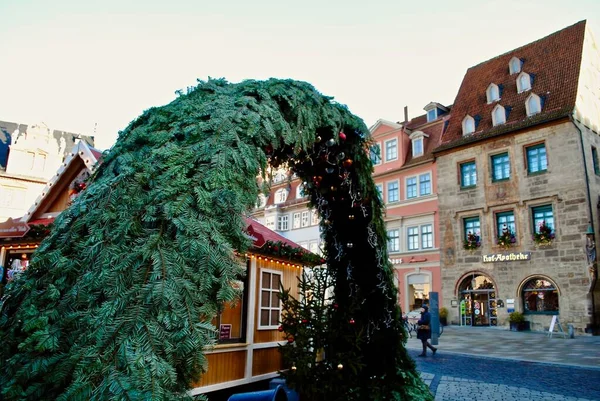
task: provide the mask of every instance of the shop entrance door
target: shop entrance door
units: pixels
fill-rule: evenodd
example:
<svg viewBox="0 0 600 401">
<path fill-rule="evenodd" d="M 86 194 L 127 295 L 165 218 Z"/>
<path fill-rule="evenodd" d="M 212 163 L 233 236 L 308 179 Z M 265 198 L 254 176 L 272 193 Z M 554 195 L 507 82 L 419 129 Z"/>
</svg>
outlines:
<svg viewBox="0 0 600 401">
<path fill-rule="evenodd" d="M 461 304 L 464 304 L 464 310 L 461 306 L 461 324 L 469 326 L 497 326 L 497 312 L 496 291 L 491 282 L 487 280 L 485 276 L 477 275 L 464 280 L 461 284 Z"/>
</svg>

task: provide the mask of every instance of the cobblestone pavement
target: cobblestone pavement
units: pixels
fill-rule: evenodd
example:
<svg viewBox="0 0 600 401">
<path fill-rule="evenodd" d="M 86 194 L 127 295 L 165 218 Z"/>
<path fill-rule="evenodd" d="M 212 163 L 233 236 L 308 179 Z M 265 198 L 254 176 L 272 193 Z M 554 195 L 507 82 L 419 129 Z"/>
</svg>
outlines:
<svg viewBox="0 0 600 401">
<path fill-rule="evenodd" d="M 446 329 L 438 344 L 439 350 L 434 357 L 429 352 L 427 358 L 417 358 L 420 351 L 420 341 L 413 339 L 408 341 L 407 346 L 409 353 L 415 360 L 425 382 L 429 385 L 437 400 L 459 401 L 466 400 L 506 401 L 511 400 L 566 400 L 573 401 L 600 400 L 600 337 L 581 336 L 574 339 L 550 338 L 540 333 L 516 333 L 496 328 L 469 328 L 451 327 Z"/>
</svg>

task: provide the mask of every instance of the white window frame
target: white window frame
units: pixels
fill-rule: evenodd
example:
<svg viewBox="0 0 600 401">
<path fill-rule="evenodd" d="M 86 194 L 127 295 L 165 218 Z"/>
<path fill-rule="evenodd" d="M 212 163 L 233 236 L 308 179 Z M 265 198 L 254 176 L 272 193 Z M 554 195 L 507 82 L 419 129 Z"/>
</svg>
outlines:
<svg viewBox="0 0 600 401">
<path fill-rule="evenodd" d="M 309 249 L 308 249 L 311 253 L 318 254 L 319 254 L 319 242 L 317 241 L 313 241 L 309 243 Z"/>
<path fill-rule="evenodd" d="M 265 309 L 269 310 L 269 324 L 271 321 L 271 311 L 279 311 L 279 320 L 281 320 L 281 315 L 282 309 L 281 300 L 278 299 L 279 308 L 275 308 L 270 305 L 270 301 L 274 292 L 280 293 L 279 288 L 275 290 L 271 288 L 272 281 L 269 285 L 268 289 L 263 288 L 263 273 L 268 273 L 272 275 L 278 275 L 280 278 L 280 283 L 283 283 L 283 272 L 275 270 L 260 268 L 260 285 L 259 287 L 260 291 L 258 297 L 259 306 L 258 317 L 258 330 L 271 330 L 279 328 L 279 322 L 273 326 L 272 324 L 266 325 L 261 325 L 261 319 L 262 311 Z M 262 306 L 262 294 L 263 290 L 268 290 L 270 294 L 269 299 L 269 306 Z"/>
<path fill-rule="evenodd" d="M 314 226 L 319 224 L 319 216 L 317 211 L 315 210 L 314 209 L 311 213 L 311 219 L 310 224 Z"/>
<path fill-rule="evenodd" d="M 412 147 L 413 157 L 419 157 L 423 155 L 424 153 L 424 139 L 423 137 L 419 137 L 412 140 Z M 418 142 L 422 143 L 421 144 L 421 152 L 418 154 L 416 153 L 415 148 L 415 144 Z"/>
<path fill-rule="evenodd" d="M 400 228 L 393 228 L 388 230 L 387 231 L 387 235 L 388 239 L 387 243 L 388 249 L 388 253 L 397 253 L 401 251 L 400 240 Z M 390 233 L 392 233 L 393 232 L 397 232 L 397 237 L 395 237 L 395 242 L 393 243 L 397 246 L 393 249 L 389 247 L 390 241 Z"/>
<path fill-rule="evenodd" d="M 386 141 L 384 141 L 384 147 L 385 159 L 385 163 L 399 159 L 398 158 L 398 138 L 394 138 Z M 392 143 L 390 142 L 395 142 L 396 153 L 395 157 L 391 158 L 388 158 L 388 147 L 387 149 L 388 143 Z"/>
<path fill-rule="evenodd" d="M 286 213 L 285 215 L 282 215 L 278 216 L 277 221 L 277 230 L 280 231 L 288 231 L 289 229 L 289 217 Z"/>
<path fill-rule="evenodd" d="M 395 203 L 399 202 L 401 198 L 400 195 L 400 189 L 399 180 L 394 180 L 390 181 L 387 181 L 386 184 L 386 196 L 387 202 L 385 203 Z M 389 185 L 393 183 L 396 183 L 398 187 L 397 190 L 397 199 L 393 201 L 390 201 L 390 196 Z"/>
<path fill-rule="evenodd" d="M 438 111 L 437 107 L 429 110 L 426 110 L 427 122 L 430 122 L 436 120 L 438 117 Z M 430 118 L 430 112 L 433 112 L 433 118 Z"/>
<path fill-rule="evenodd" d="M 486 90 L 486 96 L 488 105 L 489 104 L 500 100 L 500 90 L 499 86 L 494 83 L 491 83 Z"/>
<path fill-rule="evenodd" d="M 310 224 L 310 220 L 309 211 L 303 211 L 301 214 L 301 227 L 308 227 Z"/>
<path fill-rule="evenodd" d="M 462 122 L 463 136 L 465 136 L 471 134 L 475 132 L 475 122 L 474 118 L 469 115 L 466 115 Z M 470 126 L 467 124 L 471 124 Z"/>
<path fill-rule="evenodd" d="M 265 218 L 265 226 L 270 229 L 273 230 L 275 230 L 275 216 L 269 216 Z"/>
<path fill-rule="evenodd" d="M 420 243 L 421 239 L 420 234 L 420 230 L 419 226 L 410 226 L 406 228 L 407 249 L 409 251 L 415 251 L 420 249 Z M 417 241 L 417 247 L 415 248 L 411 248 L 411 242 L 410 244 L 411 238 L 411 234 L 408 232 L 413 229 L 416 229 L 417 235 L 416 233 Z"/>
<path fill-rule="evenodd" d="M 304 186 L 301 182 L 297 187 L 296 190 L 296 199 L 300 199 L 304 197 L 304 195 L 302 195 L 302 193 Z"/>
<path fill-rule="evenodd" d="M 509 62 L 509 74 L 512 75 L 521 72 L 522 63 L 520 59 L 516 57 L 513 57 Z"/>
<path fill-rule="evenodd" d="M 257 208 L 264 208 L 266 205 L 267 199 L 265 195 L 261 193 L 258 196 Z"/>
<path fill-rule="evenodd" d="M 301 227 L 301 214 L 300 212 L 296 212 L 294 213 L 293 214 L 292 229 L 297 229 Z"/>
<path fill-rule="evenodd" d="M 531 90 L 531 76 L 525 72 L 522 72 L 517 76 L 516 83 L 518 89 L 518 93 L 527 92 L 525 91 Z M 522 80 L 525 76 L 527 82 L 525 86 L 523 85 Z"/>
<path fill-rule="evenodd" d="M 378 192 L 380 196 L 380 199 L 383 203 L 384 197 L 384 187 L 382 183 L 379 183 L 375 185 Z"/>
<path fill-rule="evenodd" d="M 426 223 L 428 224 L 424 224 L 420 225 L 419 230 L 420 249 L 434 249 L 435 245 L 433 244 L 435 244 L 434 239 L 435 241 L 434 234 L 433 223 Z M 431 236 L 431 246 L 429 247 L 424 247 L 423 244 L 423 235 L 425 234 L 430 234 Z M 432 232 L 428 233 L 424 233 L 423 230 L 424 227 L 430 227 Z"/>
<path fill-rule="evenodd" d="M 308 242 L 304 241 L 302 242 L 298 242 L 298 245 L 303 248 L 307 250 L 308 250 L 309 245 Z"/>
<path fill-rule="evenodd" d="M 527 98 L 525 101 L 526 111 L 526 112 L 528 116 L 532 116 L 541 113 L 541 100 L 539 96 L 533 93 L 531 93 Z M 530 103 L 532 100 L 537 106 L 537 111 L 533 112 L 531 110 Z"/>
<path fill-rule="evenodd" d="M 274 203 L 277 204 L 285 203 L 286 199 L 287 201 L 288 194 L 288 190 L 283 188 L 282 188 L 280 189 L 279 189 L 275 192 Z"/>
<path fill-rule="evenodd" d="M 419 174 L 417 182 L 418 190 L 418 196 L 427 196 L 432 194 L 433 193 L 433 189 L 432 176 L 431 172 L 424 172 L 426 173 Z M 422 194 L 421 191 L 421 177 L 427 175 L 429 175 L 430 191 L 428 194 Z"/>
<path fill-rule="evenodd" d="M 379 152 L 378 163 L 373 163 L 374 166 L 377 166 L 382 164 L 383 160 L 383 152 L 381 144 L 381 142 L 376 142 L 371 146 L 378 146 L 379 148 Z M 369 157 L 371 157 L 370 151 L 371 153 L 371 148 L 369 148 Z"/>
<path fill-rule="evenodd" d="M 506 123 L 506 111 L 504 107 L 498 104 L 499 105 L 496 105 L 492 111 L 492 116 L 493 126 L 496 126 L 501 125 Z M 502 117 L 502 121 L 498 120 L 496 115 L 498 109 L 501 109 L 503 118 Z"/>
<path fill-rule="evenodd" d="M 405 177 L 405 196 L 406 200 L 413 199 L 419 197 L 419 177 L 420 176 L 417 175 L 413 176 L 409 176 Z M 415 180 L 415 195 L 413 196 L 409 196 L 409 191 L 408 193 L 409 187 L 408 180 L 412 179 L 413 177 Z"/>
</svg>

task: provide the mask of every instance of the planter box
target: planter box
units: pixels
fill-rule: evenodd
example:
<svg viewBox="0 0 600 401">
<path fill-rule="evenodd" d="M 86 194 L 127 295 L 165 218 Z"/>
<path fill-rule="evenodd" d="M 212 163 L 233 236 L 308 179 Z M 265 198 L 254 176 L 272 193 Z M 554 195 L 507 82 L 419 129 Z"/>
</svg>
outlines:
<svg viewBox="0 0 600 401">
<path fill-rule="evenodd" d="M 510 322 L 510 331 L 530 331 L 530 322 L 528 321 L 523 321 L 525 322 L 515 323 Z"/>
<path fill-rule="evenodd" d="M 439 320 L 440 320 L 440 324 L 443 326 L 447 326 L 448 322 L 447 324 L 447 318 L 445 317 L 440 317 Z"/>
</svg>

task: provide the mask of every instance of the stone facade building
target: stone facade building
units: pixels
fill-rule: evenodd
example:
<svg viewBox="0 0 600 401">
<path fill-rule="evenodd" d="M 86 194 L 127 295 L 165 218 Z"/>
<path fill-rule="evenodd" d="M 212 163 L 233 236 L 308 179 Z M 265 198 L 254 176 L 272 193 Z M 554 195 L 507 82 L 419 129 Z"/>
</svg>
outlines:
<svg viewBox="0 0 600 401">
<path fill-rule="evenodd" d="M 566 330 L 566 324 L 572 324 L 578 332 L 590 331 L 600 323 L 594 236 L 600 226 L 598 211 L 600 204 L 600 165 L 598 159 L 600 116 L 600 55 L 591 33 L 583 21 L 539 40 L 496 57 L 468 69 L 458 92 L 441 145 L 435 150 L 437 168 L 443 305 L 450 310 L 449 321 L 466 325 L 506 325 L 511 311 L 522 312 L 533 330 L 547 330 L 555 315 Z"/>
</svg>

